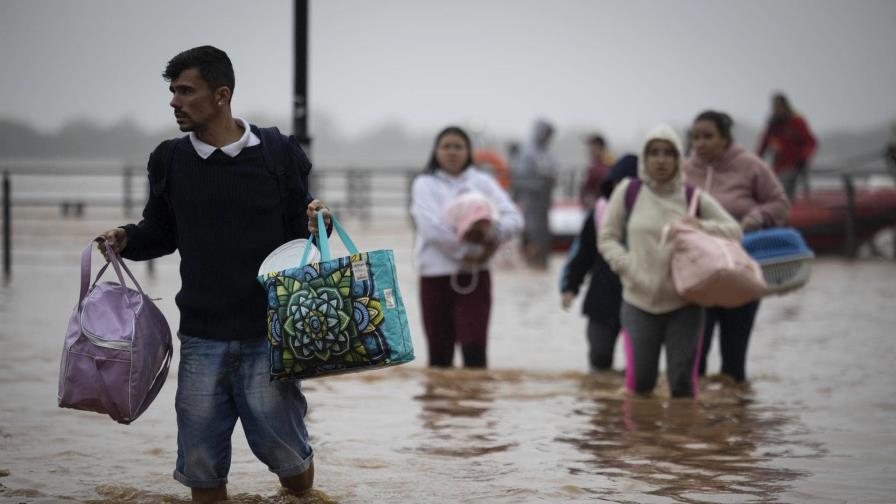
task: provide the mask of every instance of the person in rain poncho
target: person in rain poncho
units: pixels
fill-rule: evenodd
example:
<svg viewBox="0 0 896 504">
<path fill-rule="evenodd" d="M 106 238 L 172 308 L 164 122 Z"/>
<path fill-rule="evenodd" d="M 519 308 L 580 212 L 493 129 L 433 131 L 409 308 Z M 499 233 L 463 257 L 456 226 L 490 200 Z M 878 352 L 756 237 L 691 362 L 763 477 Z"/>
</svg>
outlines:
<svg viewBox="0 0 896 504">
<path fill-rule="evenodd" d="M 558 170 L 556 160 L 548 149 L 555 129 L 545 120 L 539 120 L 534 125 L 532 135 L 520 154 L 519 162 L 514 166 L 513 189 L 518 202 L 522 208 L 525 222 L 523 237 L 525 255 L 530 265 L 536 268 L 543 269 L 547 267 L 547 261 L 551 245 L 551 235 L 548 216 L 552 200 L 552 191 L 557 179 Z"/>
</svg>

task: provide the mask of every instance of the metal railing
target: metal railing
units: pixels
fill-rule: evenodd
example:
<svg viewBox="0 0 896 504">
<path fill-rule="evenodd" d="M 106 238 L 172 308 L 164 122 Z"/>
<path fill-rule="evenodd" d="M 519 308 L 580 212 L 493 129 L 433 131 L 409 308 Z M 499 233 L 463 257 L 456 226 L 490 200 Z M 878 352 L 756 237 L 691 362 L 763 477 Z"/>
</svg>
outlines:
<svg viewBox="0 0 896 504">
<path fill-rule="evenodd" d="M 61 217 L 81 218 L 88 207 L 121 208 L 126 217 L 134 217 L 137 210 L 145 205 L 149 190 L 145 169 L 122 164 L 103 163 L 90 166 L 59 163 L 28 163 L 0 165 L 2 172 L 2 250 L 3 274 L 7 277 L 11 274 L 12 251 L 12 217 L 15 207 L 59 208 Z M 420 169 L 343 167 L 316 167 L 310 182 L 314 195 L 326 203 L 335 213 L 367 223 L 377 214 L 398 218 L 409 218 L 410 186 Z M 103 185 L 106 190 L 77 191 L 64 181 L 66 177 L 89 179 L 88 186 Z M 31 189 L 16 188 L 17 179 L 29 179 Z M 109 181 L 120 177 L 120 186 Z M 96 183 L 106 177 L 105 184 Z"/>
<path fill-rule="evenodd" d="M 12 260 L 12 212 L 15 207 L 59 207 L 62 216 L 80 217 L 87 207 L 121 207 L 126 217 L 131 217 L 145 204 L 148 188 L 144 169 L 125 164 L 104 162 L 87 164 L 64 163 L 46 164 L 32 163 L 0 166 L 3 171 L 2 188 L 3 231 L 2 258 L 4 276 L 10 276 Z M 355 218 L 364 223 L 369 222 L 376 214 L 396 218 L 409 219 L 410 185 L 421 169 L 412 168 L 316 167 L 310 180 L 314 195 L 326 202 L 333 211 L 350 218 Z M 848 257 L 856 257 L 859 244 L 856 238 L 856 180 L 888 172 L 886 168 L 863 168 L 857 169 L 817 168 L 812 170 L 811 177 L 820 181 L 837 179 L 846 196 L 844 231 L 846 238 L 843 251 Z M 120 177 L 120 193 L 109 189 L 97 193 L 27 192 L 15 193 L 13 181 L 16 177 L 58 178 L 63 177 Z M 555 199 L 575 199 L 583 173 L 581 169 L 567 169 L 562 171 L 555 190 Z"/>
</svg>

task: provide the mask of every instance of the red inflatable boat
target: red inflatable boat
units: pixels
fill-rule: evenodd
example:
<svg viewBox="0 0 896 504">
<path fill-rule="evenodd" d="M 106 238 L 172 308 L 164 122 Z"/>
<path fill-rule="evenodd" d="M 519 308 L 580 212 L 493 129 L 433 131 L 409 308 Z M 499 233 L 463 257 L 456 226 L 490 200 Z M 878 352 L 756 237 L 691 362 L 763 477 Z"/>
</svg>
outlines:
<svg viewBox="0 0 896 504">
<path fill-rule="evenodd" d="M 816 252 L 848 252 L 847 247 L 849 206 L 846 190 L 820 190 L 811 192 L 808 197 L 797 197 L 791 207 L 788 224 L 801 232 L 807 244 Z M 882 188 L 878 189 L 856 189 L 855 194 L 854 215 L 853 226 L 856 246 L 860 245 L 883 229 L 896 226 L 896 189 Z M 561 201 L 554 204 L 550 213 L 550 227 L 554 236 L 553 245 L 554 250 L 564 250 L 569 247 L 581 228 L 585 216 L 584 211 L 576 201 Z"/>
<path fill-rule="evenodd" d="M 840 252 L 845 250 L 848 230 L 849 205 L 846 191 L 840 190 L 812 191 L 808 197 L 797 197 L 791 207 L 788 224 L 801 232 L 808 245 L 817 252 Z M 879 231 L 888 227 L 896 226 L 896 189 L 869 189 L 855 191 L 854 222 L 855 245 L 859 245 L 871 238 Z"/>
</svg>

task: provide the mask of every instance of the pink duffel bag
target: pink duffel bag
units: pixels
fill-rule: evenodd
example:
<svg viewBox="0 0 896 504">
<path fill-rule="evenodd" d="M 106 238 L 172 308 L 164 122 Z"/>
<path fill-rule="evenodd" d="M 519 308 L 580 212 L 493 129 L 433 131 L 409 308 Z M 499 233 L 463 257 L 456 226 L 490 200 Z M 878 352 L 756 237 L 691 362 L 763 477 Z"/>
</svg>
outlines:
<svg viewBox="0 0 896 504">
<path fill-rule="evenodd" d="M 671 263 L 671 272 L 676 291 L 687 301 L 703 306 L 737 307 L 760 298 L 766 292 L 766 284 L 759 264 L 746 253 L 739 241 L 724 237 L 714 235 L 684 222 L 669 224 L 663 231 L 662 243 L 666 241 L 667 235 L 672 239 L 673 251 Z M 689 206 L 689 215 L 695 217 L 701 190 L 696 189 Z"/>
</svg>

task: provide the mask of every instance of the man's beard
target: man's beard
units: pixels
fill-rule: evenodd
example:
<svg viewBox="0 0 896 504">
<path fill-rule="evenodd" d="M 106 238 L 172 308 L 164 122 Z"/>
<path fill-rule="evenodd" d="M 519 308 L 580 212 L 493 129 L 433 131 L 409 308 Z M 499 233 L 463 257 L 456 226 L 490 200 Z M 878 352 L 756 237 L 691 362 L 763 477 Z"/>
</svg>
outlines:
<svg viewBox="0 0 896 504">
<path fill-rule="evenodd" d="M 206 125 L 201 123 L 190 122 L 183 124 L 178 124 L 180 131 L 185 132 L 194 132 L 198 133 L 206 129 Z"/>
<path fill-rule="evenodd" d="M 180 119 L 182 118 L 188 120 L 188 122 L 184 124 L 178 123 L 179 131 L 186 132 L 200 132 L 206 128 L 206 124 L 193 121 L 191 117 L 178 109 L 174 111 L 176 119 Z"/>
</svg>

